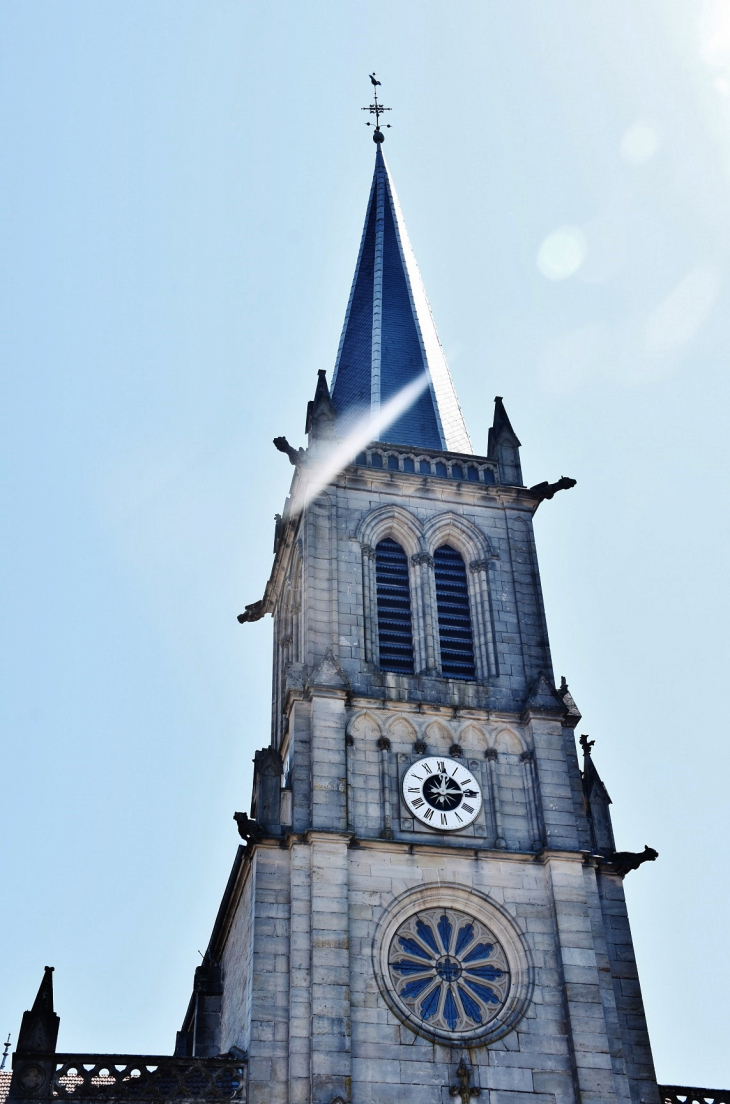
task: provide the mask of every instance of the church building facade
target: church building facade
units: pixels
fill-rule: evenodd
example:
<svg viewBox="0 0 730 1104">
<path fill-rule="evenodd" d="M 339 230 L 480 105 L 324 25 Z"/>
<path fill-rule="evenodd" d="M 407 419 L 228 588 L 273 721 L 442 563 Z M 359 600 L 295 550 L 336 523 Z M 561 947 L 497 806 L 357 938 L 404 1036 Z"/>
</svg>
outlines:
<svg viewBox="0 0 730 1104">
<path fill-rule="evenodd" d="M 271 746 L 257 754 L 251 817 L 239 817 L 247 841 L 208 953 L 218 993 L 211 1054 L 239 1047 L 247 1054 L 250 1104 L 439 1103 L 463 1079 L 466 1087 L 546 1104 L 600 1100 L 655 1104 L 658 1096 L 621 882 L 604 805 L 597 840 L 576 754 L 574 730 L 580 715 L 567 689 L 554 683 L 531 518 L 549 488 L 523 486 L 517 437 L 498 398 L 487 456 L 474 455 L 379 141 L 363 236 L 331 389 L 322 371 L 307 415 L 308 449 L 291 453 L 294 481 L 277 529 L 275 562 L 264 597 L 243 616 L 250 621 L 270 612 L 274 620 L 274 672 Z M 330 454 L 400 393 L 421 379 L 424 386 L 410 407 L 320 487 Z M 197 1023 L 192 1005 L 181 1046 L 194 1048 Z"/>
<path fill-rule="evenodd" d="M 57 1055 L 50 972 L 18 1038 L 11 1099 L 244 1100 L 254 1104 L 434 1104 L 481 1097 L 493 1104 L 655 1104 L 673 1098 L 657 1086 L 623 890 L 622 877 L 655 854 L 616 851 L 607 796 L 584 736 L 582 770 L 574 741 L 580 714 L 566 684 L 554 679 L 533 530 L 534 511 L 575 481 L 523 485 L 519 442 L 499 397 L 486 456 L 473 451 L 412 251 L 377 129 L 375 169 L 357 264 L 331 386 L 322 370 L 306 416 L 307 449 L 275 441 L 294 466 L 291 490 L 276 526 L 274 563 L 264 595 L 238 619 L 249 624 L 270 613 L 274 623 L 271 741 L 256 756 L 251 810 L 235 814 L 242 841 L 172 1057 Z"/>
</svg>

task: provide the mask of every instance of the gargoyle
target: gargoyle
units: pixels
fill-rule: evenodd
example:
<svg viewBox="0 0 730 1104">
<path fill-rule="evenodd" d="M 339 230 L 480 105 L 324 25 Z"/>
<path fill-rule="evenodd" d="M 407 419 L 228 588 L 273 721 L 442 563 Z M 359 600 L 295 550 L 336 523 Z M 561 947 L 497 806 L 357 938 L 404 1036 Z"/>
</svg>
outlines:
<svg viewBox="0 0 730 1104">
<path fill-rule="evenodd" d="M 264 830 L 256 821 L 251 818 L 244 812 L 237 812 L 233 814 L 233 819 L 236 821 L 240 837 L 246 842 L 247 846 L 260 841 L 264 836 Z"/>
<path fill-rule="evenodd" d="M 301 448 L 295 449 L 289 444 L 286 438 L 282 436 L 272 440 L 277 450 L 287 455 L 292 465 L 295 466 L 304 458 L 305 450 Z"/>
<path fill-rule="evenodd" d="M 558 491 L 573 488 L 578 481 L 569 477 L 562 476 L 557 482 L 551 484 L 545 481 L 530 488 L 530 492 L 537 497 L 539 501 L 548 500 L 552 499 Z"/>
<path fill-rule="evenodd" d="M 630 871 L 637 869 L 643 863 L 647 861 L 655 861 L 659 855 L 656 850 L 645 845 L 643 852 L 637 853 L 629 852 L 625 851 L 621 852 L 615 852 L 610 857 L 610 861 L 617 873 L 623 877 Z"/>
<path fill-rule="evenodd" d="M 265 616 L 264 603 L 264 598 L 254 603 L 246 605 L 244 613 L 237 615 L 237 621 L 242 624 L 247 622 L 252 623 L 261 619 Z"/>
</svg>

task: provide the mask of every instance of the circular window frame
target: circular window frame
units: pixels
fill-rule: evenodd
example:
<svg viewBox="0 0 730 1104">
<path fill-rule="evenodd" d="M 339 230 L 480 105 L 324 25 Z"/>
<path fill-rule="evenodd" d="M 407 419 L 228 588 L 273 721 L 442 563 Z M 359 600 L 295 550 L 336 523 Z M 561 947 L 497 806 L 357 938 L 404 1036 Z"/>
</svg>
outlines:
<svg viewBox="0 0 730 1104">
<path fill-rule="evenodd" d="M 440 883 L 413 888 L 394 900 L 387 908 L 379 923 L 373 944 L 373 967 L 379 989 L 387 1005 L 400 1021 L 417 1035 L 445 1044 L 489 1044 L 511 1032 L 524 1015 L 531 1000 L 534 987 L 534 969 L 529 948 L 514 919 L 495 901 L 479 891 L 466 889 L 453 883 Z M 510 970 L 510 988 L 503 1006 L 488 1023 L 469 1030 L 452 1032 L 432 1027 L 417 1016 L 400 1000 L 391 980 L 389 961 L 391 944 L 400 925 L 416 913 L 438 907 L 455 909 L 473 915 L 491 930 L 504 951 Z"/>
</svg>

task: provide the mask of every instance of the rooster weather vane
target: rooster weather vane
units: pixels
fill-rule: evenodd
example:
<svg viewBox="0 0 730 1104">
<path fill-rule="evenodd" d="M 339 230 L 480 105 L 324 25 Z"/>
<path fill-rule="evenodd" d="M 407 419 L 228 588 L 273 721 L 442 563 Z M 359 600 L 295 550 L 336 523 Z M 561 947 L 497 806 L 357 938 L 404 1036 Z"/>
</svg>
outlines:
<svg viewBox="0 0 730 1104">
<path fill-rule="evenodd" d="M 367 107 L 363 107 L 362 110 L 367 111 L 372 115 L 375 115 L 375 130 L 373 134 L 373 141 L 377 143 L 381 143 L 385 140 L 385 136 L 381 130 L 380 119 L 381 114 L 392 109 L 379 103 L 377 89 L 382 83 L 376 79 L 376 75 L 374 72 L 369 75 L 373 90 L 374 102 Z M 390 129 L 390 124 L 383 124 L 386 128 Z M 372 126 L 369 120 L 365 125 Z"/>
</svg>

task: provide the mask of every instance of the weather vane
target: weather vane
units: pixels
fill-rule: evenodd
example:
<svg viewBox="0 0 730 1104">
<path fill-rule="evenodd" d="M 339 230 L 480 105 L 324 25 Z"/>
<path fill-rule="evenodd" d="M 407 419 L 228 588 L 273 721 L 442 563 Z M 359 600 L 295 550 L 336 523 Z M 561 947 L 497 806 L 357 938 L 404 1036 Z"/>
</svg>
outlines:
<svg viewBox="0 0 730 1104">
<path fill-rule="evenodd" d="M 377 87 L 381 85 L 380 81 L 376 79 L 376 75 L 374 72 L 369 75 L 374 91 L 374 102 L 367 107 L 363 107 L 362 110 L 369 111 L 370 115 L 374 114 L 376 119 L 375 126 L 375 130 L 373 134 L 373 140 L 377 143 L 382 143 L 385 138 L 380 125 L 380 115 L 385 112 L 391 110 L 391 108 L 382 106 L 378 101 Z M 389 129 L 391 124 L 383 124 Z M 369 120 L 366 125 L 372 125 Z"/>
</svg>

